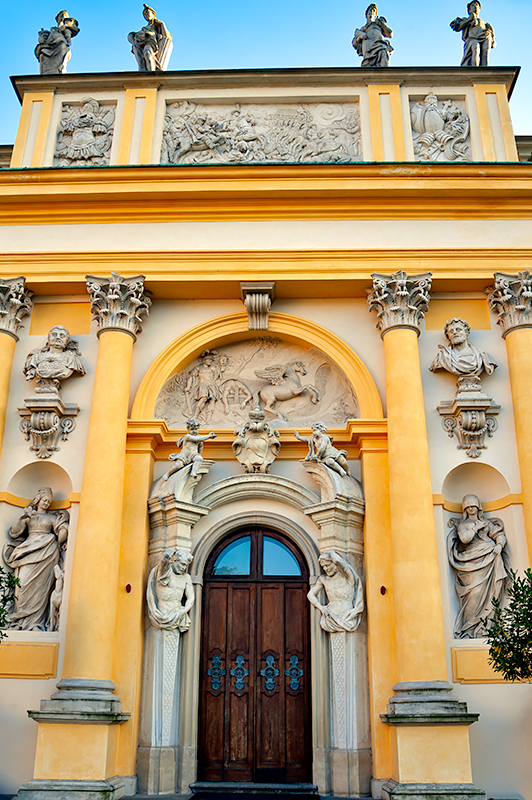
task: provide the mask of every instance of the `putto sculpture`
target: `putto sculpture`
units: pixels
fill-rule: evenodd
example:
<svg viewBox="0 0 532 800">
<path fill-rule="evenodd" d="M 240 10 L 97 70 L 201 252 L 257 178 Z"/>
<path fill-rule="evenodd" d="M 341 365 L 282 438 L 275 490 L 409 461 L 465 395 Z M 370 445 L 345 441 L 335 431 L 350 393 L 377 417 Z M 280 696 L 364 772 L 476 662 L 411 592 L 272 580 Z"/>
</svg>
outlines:
<svg viewBox="0 0 532 800">
<path fill-rule="evenodd" d="M 450 27 L 457 32 L 461 31 L 464 44 L 463 55 L 461 66 L 488 66 L 489 60 L 489 51 L 496 46 L 494 31 L 491 25 L 480 18 L 481 5 L 479 0 L 472 0 L 467 4 L 468 17 L 463 18 L 457 17 L 450 23 Z"/>
<path fill-rule="evenodd" d="M 190 464 L 192 464 L 191 477 L 196 477 L 200 466 L 204 459 L 202 455 L 203 447 L 203 443 L 207 440 L 216 438 L 216 434 L 212 431 L 208 434 L 204 435 L 199 435 L 200 421 L 194 418 L 189 418 L 186 423 L 188 433 L 181 437 L 177 442 L 177 446 L 182 448 L 180 453 L 170 454 L 169 459 L 175 462 L 163 476 L 163 480 L 168 480 L 170 476 Z"/>
<path fill-rule="evenodd" d="M 455 586 L 460 608 L 454 627 L 454 637 L 459 638 L 482 638 L 486 633 L 481 619 L 492 617 L 492 597 L 501 602 L 510 571 L 509 558 L 506 548 L 507 541 L 502 520 L 495 518 L 485 518 L 479 498 L 473 494 L 464 496 L 462 503 L 463 512 L 460 519 L 453 518 L 449 520 L 450 531 L 447 541 L 449 562 L 455 573 Z"/>
<path fill-rule="evenodd" d="M 55 17 L 57 25 L 50 28 L 50 30 L 41 29 L 38 34 L 38 43 L 35 49 L 35 55 L 39 62 L 41 74 L 66 74 L 66 66 L 71 57 L 71 39 L 79 33 L 80 29 L 77 20 L 69 16 L 67 10 L 63 10 Z"/>
<path fill-rule="evenodd" d="M 148 582 L 147 597 L 148 616 L 152 625 L 159 629 L 176 631 L 183 633 L 190 628 L 191 621 L 188 613 L 194 604 L 195 596 L 191 578 L 187 571 L 193 559 L 191 552 L 177 550 L 170 548 L 165 551 L 159 564 L 151 570 Z"/>
<path fill-rule="evenodd" d="M 137 60 L 139 72 L 162 71 L 166 70 L 173 46 L 172 41 L 172 36 L 162 21 L 157 19 L 155 10 L 144 3 L 143 15 L 148 24 L 139 31 L 129 33 L 128 40 L 132 45 L 132 51 Z"/>
<path fill-rule="evenodd" d="M 485 371 L 487 375 L 491 375 L 498 365 L 493 356 L 477 346 L 469 344 L 469 338 L 471 331 L 469 324 L 461 318 L 456 317 L 447 321 L 444 328 L 444 333 L 449 343 L 447 346 L 439 345 L 439 352 L 429 368 L 432 372 L 442 369 L 459 377 L 464 376 L 474 376 L 478 377 Z"/>
<path fill-rule="evenodd" d="M 271 465 L 279 453 L 281 445 L 279 438 L 279 432 L 271 427 L 265 420 L 265 411 L 257 408 L 249 412 L 249 421 L 234 432 L 237 437 L 232 445 L 233 452 L 238 460 L 244 467 L 246 473 L 269 473 Z"/>
<path fill-rule="evenodd" d="M 343 558 L 334 549 L 320 554 L 319 562 L 325 574 L 319 576 L 317 581 L 307 595 L 309 602 L 321 612 L 320 627 L 330 633 L 351 632 L 357 629 L 364 609 L 363 590 L 361 580 L 347 560 Z M 319 596 L 322 589 L 326 593 L 328 604 L 324 605 L 319 601 Z"/>
<path fill-rule="evenodd" d="M 297 430 L 294 430 L 294 434 L 297 439 L 308 444 L 309 451 L 304 460 L 318 462 L 322 463 L 339 474 L 342 477 L 350 476 L 349 466 L 347 460 L 347 451 L 343 450 L 339 450 L 332 445 L 333 439 L 327 432 L 327 427 L 322 421 L 317 421 L 312 426 L 313 434 L 309 437 L 304 437 L 299 434 Z"/>
<path fill-rule="evenodd" d="M 355 30 L 352 44 L 358 55 L 362 57 L 361 67 L 388 67 L 390 55 L 394 49 L 386 39 L 393 37 L 393 32 L 384 17 L 378 17 L 377 4 L 371 3 L 366 10 L 366 24 Z"/>
<path fill-rule="evenodd" d="M 38 490 L 36 495 L 20 517 L 9 529 L 9 539 L 3 549 L 3 558 L 5 563 L 14 573 L 20 583 L 16 591 L 15 606 L 8 616 L 8 629 L 41 631 L 58 629 L 60 601 L 63 584 L 63 574 L 62 566 L 67 543 L 69 520 L 69 513 L 65 510 L 50 510 L 53 499 L 52 488 L 45 487 Z"/>
<path fill-rule="evenodd" d="M 23 371 L 27 381 L 37 378 L 37 386 L 35 390 L 38 393 L 58 393 L 61 387 L 61 381 L 69 377 L 74 373 L 85 375 L 85 370 L 80 358 L 81 354 L 76 340 L 72 339 L 66 327 L 59 325 L 51 328 L 48 334 L 46 344 L 41 348 L 37 348 L 29 353 L 24 366 Z"/>
</svg>

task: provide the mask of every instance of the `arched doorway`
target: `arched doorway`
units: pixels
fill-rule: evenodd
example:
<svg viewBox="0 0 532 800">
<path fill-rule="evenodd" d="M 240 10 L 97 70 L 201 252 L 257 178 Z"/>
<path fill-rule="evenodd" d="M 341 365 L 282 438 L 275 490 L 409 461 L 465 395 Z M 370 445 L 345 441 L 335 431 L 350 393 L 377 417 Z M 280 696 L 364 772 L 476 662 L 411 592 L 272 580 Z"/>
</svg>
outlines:
<svg viewBox="0 0 532 800">
<path fill-rule="evenodd" d="M 239 530 L 217 546 L 207 562 L 204 576 L 198 776 L 199 781 L 246 781 L 276 783 L 308 782 L 311 778 L 310 662 L 309 651 L 308 568 L 300 552 L 290 541 L 277 532 L 256 528 Z"/>
</svg>

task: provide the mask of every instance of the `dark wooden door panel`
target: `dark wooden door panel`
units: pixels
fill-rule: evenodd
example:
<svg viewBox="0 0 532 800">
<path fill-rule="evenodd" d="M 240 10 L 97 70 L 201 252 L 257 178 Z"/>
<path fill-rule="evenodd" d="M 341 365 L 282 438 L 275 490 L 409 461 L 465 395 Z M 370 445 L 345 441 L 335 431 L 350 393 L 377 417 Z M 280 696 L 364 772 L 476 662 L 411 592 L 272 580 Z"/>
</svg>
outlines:
<svg viewBox="0 0 532 800">
<path fill-rule="evenodd" d="M 262 559 L 260 553 L 263 531 L 241 532 L 252 538 L 252 571 L 249 577 L 214 577 L 206 570 L 204 589 L 204 619 L 202 637 L 202 668 L 200 702 L 200 727 L 198 779 L 212 781 L 309 782 L 311 778 L 311 749 L 309 651 L 309 629 L 306 572 L 300 581 L 295 577 L 280 579 L 262 576 Z M 219 550 L 210 558 L 213 564 Z"/>
</svg>

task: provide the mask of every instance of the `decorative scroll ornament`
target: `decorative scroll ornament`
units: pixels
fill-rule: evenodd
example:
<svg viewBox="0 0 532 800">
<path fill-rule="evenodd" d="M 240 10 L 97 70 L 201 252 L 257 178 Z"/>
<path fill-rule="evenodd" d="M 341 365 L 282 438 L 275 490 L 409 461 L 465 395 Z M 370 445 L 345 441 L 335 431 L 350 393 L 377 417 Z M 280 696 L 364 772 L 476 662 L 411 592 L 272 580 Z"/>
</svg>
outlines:
<svg viewBox="0 0 532 800">
<path fill-rule="evenodd" d="M 413 328 L 419 336 L 420 331 L 419 324 L 428 308 L 430 300 L 431 273 L 409 276 L 401 269 L 393 275 L 372 274 L 373 282 L 373 291 L 368 297 L 369 309 L 377 312 L 377 319 L 376 326 L 383 336 L 387 331 L 399 327 Z"/>
<path fill-rule="evenodd" d="M 271 465 L 279 453 L 281 445 L 279 438 L 279 432 L 271 427 L 269 423 L 265 422 L 265 412 L 257 408 L 249 412 L 249 421 L 240 429 L 233 431 L 237 437 L 231 446 L 237 459 L 244 467 L 245 473 L 269 473 Z"/>
<path fill-rule="evenodd" d="M 230 675 L 235 678 L 234 687 L 238 692 L 245 688 L 245 679 L 249 674 L 249 670 L 244 667 L 245 661 L 244 655 L 240 654 L 235 657 L 236 667 L 230 670 Z"/>
<path fill-rule="evenodd" d="M 221 687 L 221 678 L 226 675 L 226 670 L 221 667 L 222 660 L 220 654 L 214 654 L 211 663 L 211 667 L 207 670 L 207 674 L 211 679 L 211 689 L 214 691 L 218 691 Z"/>
<path fill-rule="evenodd" d="M 498 272 L 494 273 L 495 285 L 487 289 L 489 303 L 492 311 L 498 314 L 498 322 L 503 328 L 503 339 L 512 329 L 532 327 L 532 272 L 528 269 L 514 275 Z"/>
<path fill-rule="evenodd" d="M 21 276 L 16 278 L 0 280 L 0 331 L 9 334 L 18 340 L 17 334 L 20 328 L 24 327 L 21 322 L 22 318 L 31 314 L 33 302 L 32 301 L 33 292 L 25 288 L 25 278 Z"/>
<path fill-rule="evenodd" d="M 71 338 L 68 330 L 63 326 L 54 326 L 49 332 L 45 345 L 30 352 L 26 360 L 23 371 L 27 381 L 35 379 L 37 384 L 34 395 L 24 400 L 24 407 L 18 409 L 22 421 L 19 427 L 31 443 L 30 450 L 36 453 L 38 458 L 47 458 L 60 449 L 58 445 L 59 440 L 66 441 L 75 427 L 75 418 L 79 412 L 78 404 L 64 402 L 60 396 L 61 382 L 76 373 L 82 376 L 86 373 L 81 360 L 77 341 Z"/>
<path fill-rule="evenodd" d="M 240 282 L 241 293 L 241 297 L 248 315 L 248 330 L 268 330 L 269 324 L 269 313 L 271 306 L 275 299 L 275 282 Z"/>
<path fill-rule="evenodd" d="M 276 687 L 276 677 L 279 677 L 280 671 L 275 666 L 275 658 L 271 653 L 265 657 L 266 667 L 260 670 L 260 675 L 265 678 L 264 686 L 267 691 L 274 691 Z"/>
<path fill-rule="evenodd" d="M 300 680 L 304 673 L 304 670 L 299 667 L 299 659 L 297 655 L 291 655 L 290 658 L 290 667 L 285 670 L 285 675 L 290 678 L 289 686 L 291 690 L 295 691 L 300 688 Z"/>
<path fill-rule="evenodd" d="M 452 100 L 439 101 L 437 96 L 431 92 L 425 98 L 422 102 L 412 103 L 410 112 L 414 153 L 417 161 L 443 162 L 456 161 L 462 162 L 471 160 L 470 143 L 470 119 Z"/>
<path fill-rule="evenodd" d="M 91 276 L 86 276 L 87 287 L 91 301 L 91 311 L 98 324 L 98 337 L 103 332 L 109 330 L 118 330 L 128 333 L 136 340 L 137 334 L 141 332 L 143 317 L 148 315 L 151 304 L 149 293 L 144 287 L 145 276 L 141 275 L 130 278 L 124 278 L 113 271 L 110 279 Z"/>
</svg>

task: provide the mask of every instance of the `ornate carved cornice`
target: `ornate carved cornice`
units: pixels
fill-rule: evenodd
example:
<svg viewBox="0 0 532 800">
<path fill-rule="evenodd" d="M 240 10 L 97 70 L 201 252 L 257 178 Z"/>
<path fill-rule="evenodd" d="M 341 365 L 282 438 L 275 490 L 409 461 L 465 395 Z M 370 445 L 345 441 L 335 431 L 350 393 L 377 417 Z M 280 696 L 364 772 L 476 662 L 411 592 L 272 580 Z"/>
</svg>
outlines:
<svg viewBox="0 0 532 800">
<path fill-rule="evenodd" d="M 532 328 L 532 274 L 530 270 L 526 269 L 514 275 L 498 272 L 494 273 L 495 285 L 486 289 L 491 310 L 499 315 L 497 322 L 503 329 L 503 339 L 512 330 L 518 328 Z"/>
<path fill-rule="evenodd" d="M 33 292 L 25 288 L 25 277 L 20 276 L 15 278 L 0 280 L 0 331 L 10 335 L 18 341 L 18 331 L 22 327 L 21 318 L 31 314 L 33 302 L 32 301 Z"/>
<path fill-rule="evenodd" d="M 142 330 L 142 318 L 148 315 L 151 301 L 144 287 L 145 276 L 141 275 L 130 278 L 124 278 L 113 271 L 110 279 L 91 276 L 86 276 L 87 287 L 91 300 L 91 311 L 98 324 L 98 336 L 105 331 L 113 330 L 125 332 L 132 336 L 135 341 L 138 335 Z"/>
<path fill-rule="evenodd" d="M 381 331 L 381 337 L 390 330 L 397 328 L 409 328 L 415 330 L 418 336 L 420 332 L 419 323 L 428 309 L 432 276 L 429 272 L 418 275 L 409 276 L 402 269 L 391 275 L 372 273 L 373 285 L 373 291 L 368 297 L 369 309 L 377 312 L 377 318 L 376 327 Z"/>
</svg>

